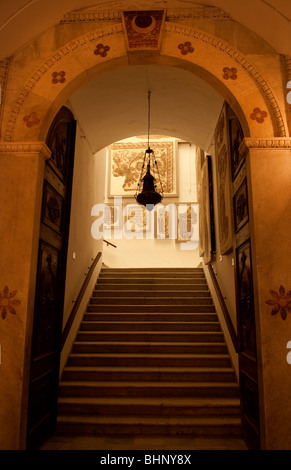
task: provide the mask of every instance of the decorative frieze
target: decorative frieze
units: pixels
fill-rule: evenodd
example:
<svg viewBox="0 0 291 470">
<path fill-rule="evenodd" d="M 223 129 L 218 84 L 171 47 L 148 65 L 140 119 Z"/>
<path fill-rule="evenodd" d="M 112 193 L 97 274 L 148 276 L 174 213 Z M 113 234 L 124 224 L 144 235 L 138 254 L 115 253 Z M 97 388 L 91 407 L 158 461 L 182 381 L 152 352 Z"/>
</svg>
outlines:
<svg viewBox="0 0 291 470">
<path fill-rule="evenodd" d="M 119 11 L 112 12 L 108 11 L 95 11 L 73 11 L 66 14 L 63 17 L 60 21 L 61 24 L 66 23 L 84 22 L 107 21 L 121 21 L 121 12 Z"/>
<path fill-rule="evenodd" d="M 187 8 L 183 9 L 167 9 L 166 17 L 168 20 L 179 19 L 185 19 L 189 18 L 194 19 L 220 19 L 218 20 L 225 19 L 231 19 L 231 17 L 228 13 L 223 10 L 219 8 L 213 7 L 200 7 L 188 9 Z"/>
<path fill-rule="evenodd" d="M 166 20 L 193 19 L 211 19 L 228 20 L 232 19 L 229 13 L 219 8 L 213 7 L 208 7 L 187 8 L 169 9 L 166 10 Z M 61 24 L 67 23 L 84 22 L 113 21 L 117 22 L 122 20 L 122 11 L 106 11 L 84 10 L 82 11 L 73 11 L 66 14 L 63 17 L 60 21 Z"/>
<path fill-rule="evenodd" d="M 39 153 L 45 160 L 50 158 L 51 154 L 50 150 L 44 142 L 0 142 L 0 154 L 17 154 L 15 153 L 23 154 Z"/>
<path fill-rule="evenodd" d="M 240 153 L 244 154 L 250 149 L 268 149 L 291 150 L 291 138 L 285 137 L 287 138 L 273 137 L 269 139 L 267 138 L 262 138 L 258 139 L 254 138 L 245 138 L 241 144 L 239 150 Z"/>
</svg>

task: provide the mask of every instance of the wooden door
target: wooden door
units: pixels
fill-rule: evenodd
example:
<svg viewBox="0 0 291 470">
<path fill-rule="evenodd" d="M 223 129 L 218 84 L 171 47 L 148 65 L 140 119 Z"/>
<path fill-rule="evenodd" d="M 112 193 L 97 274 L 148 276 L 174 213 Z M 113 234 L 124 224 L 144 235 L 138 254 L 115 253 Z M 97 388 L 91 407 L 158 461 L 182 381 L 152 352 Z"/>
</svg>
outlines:
<svg viewBox="0 0 291 470">
<path fill-rule="evenodd" d="M 56 420 L 59 369 L 61 334 L 62 326 L 67 254 L 71 198 L 76 123 L 70 110 L 63 107 L 56 116 L 49 131 L 46 143 L 51 151 L 51 157 L 46 163 L 43 190 L 42 211 L 41 215 L 38 263 L 37 273 L 33 330 L 31 356 L 31 364 L 27 432 L 27 448 L 37 448 L 53 430 Z"/>
<path fill-rule="evenodd" d="M 248 180 L 246 166 L 246 155 L 241 153 L 240 145 L 244 138 L 242 129 L 238 119 L 229 106 L 225 103 L 218 121 L 215 133 L 216 156 L 217 160 L 218 198 L 220 244 L 224 249 L 221 254 L 231 254 L 234 260 L 235 272 L 238 344 L 239 372 L 241 399 L 241 414 L 243 434 L 250 448 L 255 449 L 260 449 L 259 402 L 259 397 L 257 371 L 257 356 L 255 315 L 253 285 L 252 270 L 252 244 L 249 221 Z"/>
<path fill-rule="evenodd" d="M 252 264 L 252 242 L 249 223 L 249 212 L 248 179 L 246 165 L 246 155 L 239 150 L 240 145 L 244 137 L 239 121 L 232 110 L 228 108 L 227 116 L 228 120 L 229 141 L 231 164 L 232 198 L 235 266 L 236 278 L 236 291 L 239 369 L 239 373 L 241 400 L 241 414 L 243 435 L 249 447 L 253 449 L 260 449 L 259 399 L 259 392 L 258 388 L 256 328 L 254 298 Z"/>
</svg>

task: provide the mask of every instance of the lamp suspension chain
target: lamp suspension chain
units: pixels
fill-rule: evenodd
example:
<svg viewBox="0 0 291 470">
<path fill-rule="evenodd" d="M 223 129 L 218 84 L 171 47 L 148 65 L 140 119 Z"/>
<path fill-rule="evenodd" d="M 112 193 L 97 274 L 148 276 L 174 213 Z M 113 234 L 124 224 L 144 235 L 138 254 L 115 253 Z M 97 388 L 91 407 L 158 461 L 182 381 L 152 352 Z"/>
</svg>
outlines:
<svg viewBox="0 0 291 470">
<path fill-rule="evenodd" d="M 150 101 L 151 96 L 151 92 L 149 89 L 148 94 L 148 148 L 150 148 L 150 106 L 151 102 Z"/>
</svg>

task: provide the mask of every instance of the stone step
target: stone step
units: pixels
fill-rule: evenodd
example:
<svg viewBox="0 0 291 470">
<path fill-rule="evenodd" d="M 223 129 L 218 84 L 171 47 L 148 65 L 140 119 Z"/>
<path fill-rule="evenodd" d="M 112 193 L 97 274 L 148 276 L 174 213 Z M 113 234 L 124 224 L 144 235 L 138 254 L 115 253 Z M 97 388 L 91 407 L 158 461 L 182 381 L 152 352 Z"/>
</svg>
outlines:
<svg viewBox="0 0 291 470">
<path fill-rule="evenodd" d="M 116 273 L 120 274 L 133 272 L 136 273 L 141 273 L 156 272 L 158 273 L 163 272 L 168 273 L 172 272 L 176 272 L 181 273 L 179 272 L 202 273 L 204 276 L 204 271 L 202 267 L 195 267 L 197 268 L 189 267 L 152 267 L 136 268 L 132 267 L 124 268 L 108 268 L 102 267 L 101 272 L 102 273 Z"/>
<path fill-rule="evenodd" d="M 171 298 L 183 299 L 187 297 L 192 298 L 211 298 L 208 290 L 203 291 L 199 290 L 194 291 L 188 290 L 175 290 L 171 289 L 167 290 L 147 290 L 143 288 L 132 290 L 127 289 L 119 290 L 117 289 L 113 290 L 103 289 L 94 290 L 91 297 L 98 298 L 121 298 L 125 300 L 127 298 L 133 298 L 135 297 L 143 299 L 151 298 L 155 298 L 159 297 L 164 299 Z"/>
<path fill-rule="evenodd" d="M 148 312 L 143 313 L 125 312 L 122 313 L 118 311 L 112 312 L 109 307 L 106 312 L 102 310 L 100 311 L 94 306 L 90 307 L 88 306 L 83 318 L 84 321 L 106 321 L 110 322 L 115 321 L 146 322 L 169 322 L 173 321 L 190 322 L 217 322 L 218 318 L 215 312 L 208 313 L 208 312 L 179 312 L 175 313 L 169 312 L 169 308 L 164 312 Z"/>
<path fill-rule="evenodd" d="M 96 397 L 100 396 L 111 397 L 152 397 L 168 397 L 172 396 L 181 397 L 235 397 L 239 397 L 239 389 L 237 383 L 205 382 L 136 382 L 132 381 L 128 382 L 88 381 L 71 381 L 67 382 L 61 381 L 59 385 L 59 396 L 91 396 Z"/>
<path fill-rule="evenodd" d="M 90 416 L 86 415 L 66 416 L 60 415 L 57 421 L 57 434 L 107 435 L 182 435 L 214 437 L 214 436 L 227 437 L 241 436 L 241 425 L 239 417 L 172 417 L 162 418 L 143 416 Z"/>
<path fill-rule="evenodd" d="M 220 332 L 221 330 L 220 323 L 212 321 L 191 321 L 193 322 L 172 321 L 162 322 L 138 321 L 82 321 L 80 325 L 80 331 L 128 331 L 135 332 L 133 331 L 149 332 L 158 331 L 166 333 L 174 331 L 175 332 L 181 331 L 182 332 L 205 332 Z"/>
<path fill-rule="evenodd" d="M 150 306 L 165 306 L 176 307 L 181 305 L 184 306 L 199 306 L 209 305 L 213 306 L 213 302 L 211 297 L 178 297 L 170 296 L 164 297 L 140 296 L 126 297 L 110 296 L 106 297 L 104 296 L 100 297 L 96 296 L 92 296 L 90 301 L 90 305 L 109 305 L 121 307 L 134 306 L 140 307 L 141 306 L 144 308 L 149 305 Z"/>
<path fill-rule="evenodd" d="M 202 268 L 170 269 L 159 268 L 139 269 L 134 268 L 110 269 L 102 268 L 83 318 L 59 385 L 59 395 L 57 432 L 67 434 L 133 435 L 180 434 L 195 436 L 241 436 L 239 389 L 230 357 Z"/>
<path fill-rule="evenodd" d="M 95 354 L 74 354 L 70 353 L 67 364 L 70 367 L 74 366 L 77 367 L 100 367 L 98 366 L 107 367 L 107 366 L 114 367 L 170 367 L 231 367 L 230 355 L 226 354 L 163 354 L 131 354 L 127 353 L 119 354 L 110 353 Z"/>
<path fill-rule="evenodd" d="M 162 279 L 194 279 L 198 278 L 205 279 L 204 273 L 200 272 L 167 272 L 169 271 L 159 272 L 152 271 L 142 272 L 138 271 L 134 272 L 130 272 L 114 273 L 110 271 L 104 273 L 102 270 L 99 275 L 99 279 L 118 278 L 121 276 L 126 279 L 129 278 L 136 278 L 145 279 L 143 278 L 157 279 L 161 280 Z"/>
<path fill-rule="evenodd" d="M 140 277 L 134 276 L 125 278 L 124 276 L 120 277 L 107 276 L 105 277 L 99 278 L 97 284 L 128 284 L 126 285 L 133 284 L 139 284 L 143 285 L 152 284 L 152 285 L 156 284 L 160 285 L 163 284 L 167 285 L 172 284 L 178 285 L 180 284 L 184 285 L 186 284 L 199 285 L 197 284 L 207 285 L 206 279 L 201 277 L 193 278 L 175 278 L 145 277 Z"/>
<path fill-rule="evenodd" d="M 95 286 L 94 292 L 99 292 L 104 290 L 114 292 L 116 291 L 121 292 L 124 290 L 130 290 L 130 292 L 151 291 L 157 292 L 161 291 L 165 292 L 170 291 L 168 290 L 177 292 L 181 291 L 185 292 L 190 291 L 194 294 L 195 291 L 204 292 L 208 292 L 208 286 L 206 282 L 196 283 L 187 283 L 183 282 L 179 283 L 170 283 L 161 283 L 155 282 L 151 283 L 137 282 L 112 283 L 106 282 L 97 282 Z"/>
<path fill-rule="evenodd" d="M 119 342 L 123 341 L 132 342 L 182 342 L 211 342 L 209 343 L 218 342 L 224 342 L 224 336 L 222 332 L 180 332 L 174 331 L 170 332 L 164 331 L 153 332 L 149 331 L 140 332 L 132 331 L 100 331 L 78 331 L 76 339 L 77 342 L 95 342 L 102 341 Z"/>
<path fill-rule="evenodd" d="M 238 398 L 208 397 L 167 397 L 163 398 L 155 397 L 121 397 L 117 400 L 111 397 L 60 397 L 58 403 L 59 413 L 63 414 L 74 413 L 82 415 L 91 414 L 104 416 L 108 415 L 131 416 L 135 415 L 146 416 L 206 416 L 216 416 L 220 414 L 224 416 L 240 416 L 240 402 Z"/>
<path fill-rule="evenodd" d="M 226 343 L 188 343 L 184 342 L 180 343 L 163 343 L 133 342 L 118 342 L 74 342 L 72 349 L 72 352 L 76 354 L 92 354 L 105 353 L 127 353 L 164 354 L 168 353 L 177 354 L 227 354 L 227 348 Z"/>
<path fill-rule="evenodd" d="M 62 380 L 67 381 L 139 381 L 143 382 L 160 381 L 193 382 L 191 381 L 208 382 L 235 382 L 235 371 L 230 367 L 226 368 L 218 367 L 201 368 L 185 367 L 124 367 L 65 367 Z"/>
<path fill-rule="evenodd" d="M 87 307 L 87 312 L 114 313 L 132 313 L 138 316 L 143 313 L 145 314 L 158 313 L 158 314 L 165 313 L 170 316 L 175 313 L 182 316 L 183 313 L 215 313 L 215 309 L 214 305 L 210 304 L 210 305 L 205 304 L 189 305 L 186 304 L 174 305 L 155 304 L 143 305 L 136 304 L 136 305 L 121 303 L 120 305 L 112 304 L 97 303 L 95 304 L 93 299 L 91 298 L 89 305 Z"/>
</svg>

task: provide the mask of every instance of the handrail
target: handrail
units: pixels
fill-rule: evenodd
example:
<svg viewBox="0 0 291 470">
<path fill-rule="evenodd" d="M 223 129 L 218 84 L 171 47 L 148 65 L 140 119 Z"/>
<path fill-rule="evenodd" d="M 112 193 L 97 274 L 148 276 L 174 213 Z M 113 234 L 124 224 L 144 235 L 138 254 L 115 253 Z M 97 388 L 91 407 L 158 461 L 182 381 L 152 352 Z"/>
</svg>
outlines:
<svg viewBox="0 0 291 470">
<path fill-rule="evenodd" d="M 208 268 L 218 299 L 225 319 L 233 344 L 235 351 L 238 352 L 238 339 L 237 334 L 235 330 L 228 310 L 222 293 L 218 282 L 211 264 L 208 264 Z"/>
<path fill-rule="evenodd" d="M 63 349 L 65 342 L 67 338 L 72 325 L 77 313 L 79 307 L 86 290 L 93 273 L 96 266 L 100 258 L 102 253 L 98 252 L 91 265 L 81 288 L 78 295 L 66 324 L 62 334 L 61 343 L 61 349 Z"/>
<path fill-rule="evenodd" d="M 115 248 L 117 248 L 117 246 L 110 242 L 104 239 L 103 238 L 103 242 L 104 242 L 108 245 L 106 246 L 110 245 L 114 247 Z"/>
</svg>

